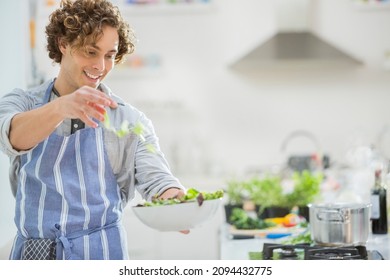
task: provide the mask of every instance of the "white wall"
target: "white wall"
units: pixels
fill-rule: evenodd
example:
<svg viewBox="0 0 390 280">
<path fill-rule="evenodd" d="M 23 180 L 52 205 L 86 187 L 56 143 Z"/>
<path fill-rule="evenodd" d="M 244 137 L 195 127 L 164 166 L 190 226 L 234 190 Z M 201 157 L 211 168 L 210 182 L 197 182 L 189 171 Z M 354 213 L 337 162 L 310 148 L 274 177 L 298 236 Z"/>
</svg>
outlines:
<svg viewBox="0 0 390 280">
<path fill-rule="evenodd" d="M 367 66 L 375 68 L 382 68 L 385 57 L 385 53 L 390 51 L 390 37 L 386 29 L 390 20 L 390 4 L 386 2 L 384 8 L 365 7 L 355 4 L 359 1 L 347 0 L 312 0 L 316 7 L 317 16 L 313 21 L 313 27 L 318 34 L 341 48 L 364 61 Z"/>
<path fill-rule="evenodd" d="M 324 150 L 336 160 L 342 160 L 348 146 L 355 136 L 370 144 L 375 142 L 378 135 L 387 122 L 388 111 L 386 107 L 390 77 L 389 72 L 383 71 L 384 52 L 390 49 L 390 36 L 386 28 L 390 23 L 390 9 L 369 11 L 358 10 L 349 0 L 313 1 L 316 15 L 313 19 L 314 30 L 327 40 L 365 62 L 365 67 L 346 71 L 340 70 L 279 71 L 275 70 L 260 71 L 254 76 L 246 76 L 230 70 L 228 66 L 238 58 L 266 39 L 275 29 L 271 1 L 217 1 L 214 12 L 179 15 L 126 14 L 130 22 L 134 26 L 139 38 L 138 52 L 154 51 L 161 54 L 164 62 L 163 72 L 159 75 L 150 77 L 120 79 L 113 77 L 109 80 L 111 87 L 119 94 L 142 109 L 151 116 L 161 137 L 162 145 L 174 168 L 182 176 L 218 177 L 222 183 L 227 177 L 244 173 L 250 168 L 284 162 L 286 155 L 280 152 L 280 146 L 285 137 L 293 130 L 304 129 L 314 133 Z"/>
<path fill-rule="evenodd" d="M 26 1 L 20 0 L 14 1 L 9 0 L 0 2 L 0 10 L 2 14 L 0 18 L 0 36 L 2 40 L 0 55 L 0 60 L 2 63 L 2 67 L 0 67 L 0 76 L 2 77 L 0 87 L 0 97 L 11 90 L 16 87 L 24 88 L 26 85 L 26 65 L 25 67 L 26 50 L 25 31 L 26 23 L 24 14 L 26 10 L 25 7 Z M 7 157 L 2 152 L 0 155 L 0 195 L 1 201 L 0 222 L 0 259 L 7 259 L 9 254 L 12 241 L 16 233 L 16 229 L 13 222 L 14 206 L 15 205 L 8 178 L 8 174 L 9 162 Z"/>
</svg>

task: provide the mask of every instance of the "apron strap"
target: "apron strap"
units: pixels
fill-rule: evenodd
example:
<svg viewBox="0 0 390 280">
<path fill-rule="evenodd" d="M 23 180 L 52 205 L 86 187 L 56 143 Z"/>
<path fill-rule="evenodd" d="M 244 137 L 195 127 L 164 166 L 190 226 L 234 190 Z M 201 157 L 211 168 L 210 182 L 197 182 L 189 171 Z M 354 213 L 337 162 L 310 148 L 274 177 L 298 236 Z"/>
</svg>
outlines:
<svg viewBox="0 0 390 280">
<path fill-rule="evenodd" d="M 60 225 L 58 224 L 55 225 L 56 231 L 56 256 L 57 260 L 62 259 L 64 253 L 65 259 L 68 260 L 72 259 L 72 255 L 71 250 L 72 245 L 70 241 L 86 235 L 89 235 L 96 232 L 106 229 L 118 226 L 119 225 L 119 221 L 115 221 L 115 222 L 96 228 L 83 230 L 71 233 L 71 234 L 65 236 L 61 231 L 60 229 Z"/>
</svg>

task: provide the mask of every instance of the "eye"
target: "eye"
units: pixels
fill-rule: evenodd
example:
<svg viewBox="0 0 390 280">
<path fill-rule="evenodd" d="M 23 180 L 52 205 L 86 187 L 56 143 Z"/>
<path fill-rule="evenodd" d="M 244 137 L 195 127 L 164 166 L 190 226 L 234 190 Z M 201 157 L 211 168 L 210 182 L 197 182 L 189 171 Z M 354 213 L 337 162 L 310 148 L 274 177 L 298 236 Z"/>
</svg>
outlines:
<svg viewBox="0 0 390 280">
<path fill-rule="evenodd" d="M 106 56 L 107 59 L 114 60 L 117 54 L 116 52 L 109 52 L 111 53 L 107 53 Z"/>
<path fill-rule="evenodd" d="M 97 51 L 92 48 L 86 48 L 85 47 L 84 52 L 87 57 L 92 57 L 97 55 Z"/>
</svg>

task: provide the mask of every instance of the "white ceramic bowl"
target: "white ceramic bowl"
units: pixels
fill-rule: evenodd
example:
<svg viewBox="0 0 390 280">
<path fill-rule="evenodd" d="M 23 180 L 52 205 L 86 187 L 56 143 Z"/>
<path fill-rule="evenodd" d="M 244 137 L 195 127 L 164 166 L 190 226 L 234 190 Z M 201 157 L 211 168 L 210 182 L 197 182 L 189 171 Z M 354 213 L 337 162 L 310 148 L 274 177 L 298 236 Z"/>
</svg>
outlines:
<svg viewBox="0 0 390 280">
<path fill-rule="evenodd" d="M 191 229 L 200 226 L 215 215 L 222 200 L 220 197 L 219 199 L 205 200 L 200 207 L 196 201 L 170 205 L 156 206 L 134 206 L 132 207 L 135 214 L 141 222 L 150 227 L 160 231 L 177 231 Z"/>
</svg>

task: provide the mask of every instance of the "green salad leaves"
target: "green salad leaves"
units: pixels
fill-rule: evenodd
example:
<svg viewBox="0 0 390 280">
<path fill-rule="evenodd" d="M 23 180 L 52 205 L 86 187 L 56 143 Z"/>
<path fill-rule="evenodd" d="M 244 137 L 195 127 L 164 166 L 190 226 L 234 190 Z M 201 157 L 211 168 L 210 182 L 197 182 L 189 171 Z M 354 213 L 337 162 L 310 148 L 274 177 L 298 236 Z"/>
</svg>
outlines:
<svg viewBox="0 0 390 280">
<path fill-rule="evenodd" d="M 111 124 L 107 111 L 104 116 L 104 120 L 103 124 L 105 128 L 112 131 L 120 138 L 121 138 L 127 135 L 132 132 L 133 133 L 139 137 L 142 142 L 146 142 L 145 135 L 147 132 L 146 128 L 145 128 L 141 122 L 137 122 L 132 128 L 127 120 L 123 121 L 119 129 L 117 129 L 111 126 Z M 154 153 L 156 152 L 155 147 L 151 144 L 146 144 L 146 147 L 149 152 Z"/>
<path fill-rule="evenodd" d="M 200 191 L 194 188 L 190 188 L 182 198 L 176 198 L 162 199 L 157 197 L 153 198 L 149 203 L 149 201 L 145 202 L 142 206 L 155 206 L 170 205 L 196 201 L 199 205 L 200 207 L 203 203 L 204 202 L 202 201 L 215 199 L 222 198 L 224 193 L 223 190 L 219 190 L 212 192 L 210 192 Z"/>
</svg>

